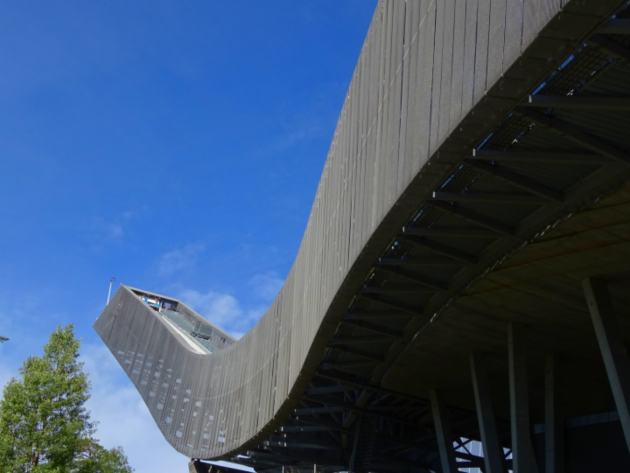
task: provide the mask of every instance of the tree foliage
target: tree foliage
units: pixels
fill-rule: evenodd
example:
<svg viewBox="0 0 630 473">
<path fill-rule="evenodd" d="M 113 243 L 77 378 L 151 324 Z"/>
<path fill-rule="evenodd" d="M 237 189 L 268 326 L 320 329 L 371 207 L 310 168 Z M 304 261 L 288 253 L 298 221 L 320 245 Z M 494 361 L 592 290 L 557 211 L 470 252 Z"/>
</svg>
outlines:
<svg viewBox="0 0 630 473">
<path fill-rule="evenodd" d="M 82 372 L 82 363 L 78 362 L 79 341 L 74 336 L 73 325 L 59 327 L 51 335 L 42 357 L 30 357 L 23 364 L 20 370 L 22 379 L 13 379 L 5 386 L 0 404 L 0 472 L 31 473 L 116 473 L 129 473 L 133 471 L 128 465 L 127 460 L 121 448 L 106 450 L 93 439 L 95 428 L 84 405 L 89 397 L 90 384 L 86 374 Z"/>
</svg>

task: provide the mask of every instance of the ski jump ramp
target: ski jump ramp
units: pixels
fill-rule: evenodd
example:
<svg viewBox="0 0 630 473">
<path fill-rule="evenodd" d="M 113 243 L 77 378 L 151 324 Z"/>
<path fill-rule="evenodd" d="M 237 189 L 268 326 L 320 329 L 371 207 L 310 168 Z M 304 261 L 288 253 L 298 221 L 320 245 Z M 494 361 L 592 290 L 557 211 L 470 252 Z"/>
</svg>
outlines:
<svg viewBox="0 0 630 473">
<path fill-rule="evenodd" d="M 592 471 L 606 457 L 607 471 L 627 471 L 630 434 L 630 363 L 624 343 L 630 339 L 628 283 L 630 279 L 630 167 L 630 13 L 624 0 L 383 0 L 378 3 L 342 109 L 299 251 L 284 285 L 266 313 L 249 333 L 211 353 L 195 350 L 185 336 L 127 287 L 121 286 L 94 326 L 137 388 L 166 439 L 178 451 L 194 459 L 237 459 L 259 470 L 283 466 L 313 472 L 313 464 L 328 465 L 330 471 L 444 471 L 482 467 L 489 473 L 511 469 L 524 471 Z M 483 455 L 469 446 L 481 442 Z"/>
</svg>

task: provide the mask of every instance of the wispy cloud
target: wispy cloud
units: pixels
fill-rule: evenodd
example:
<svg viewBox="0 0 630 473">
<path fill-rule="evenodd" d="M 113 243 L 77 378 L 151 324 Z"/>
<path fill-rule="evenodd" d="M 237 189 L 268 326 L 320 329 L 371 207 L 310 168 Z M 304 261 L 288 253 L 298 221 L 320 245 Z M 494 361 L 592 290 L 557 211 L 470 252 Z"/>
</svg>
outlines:
<svg viewBox="0 0 630 473">
<path fill-rule="evenodd" d="M 98 235 L 102 240 L 117 241 L 121 239 L 124 235 L 124 230 L 122 224 L 117 222 L 108 222 L 100 218 L 96 218 L 92 226 L 94 233 Z"/>
<path fill-rule="evenodd" d="M 191 268 L 195 266 L 199 254 L 204 251 L 205 247 L 199 244 L 192 244 L 164 253 L 158 257 L 157 263 L 158 273 L 163 276 L 170 276 L 176 272 Z"/>
<path fill-rule="evenodd" d="M 255 294 L 260 297 L 266 299 L 274 299 L 277 295 L 285 281 L 279 277 L 276 272 L 266 272 L 268 273 L 259 274 L 253 277 L 249 282 L 249 284 Z"/>
<path fill-rule="evenodd" d="M 270 154 L 275 153 L 289 149 L 301 142 L 308 141 L 318 136 L 322 131 L 322 124 L 317 120 L 313 119 L 299 123 L 286 125 L 281 133 L 275 139 L 265 151 Z"/>
<path fill-rule="evenodd" d="M 87 225 L 86 236 L 90 242 L 93 249 L 101 251 L 105 245 L 120 244 L 126 236 L 126 232 L 125 228 L 134 217 L 133 212 L 128 211 L 120 214 L 112 218 L 108 219 L 101 217 L 96 217 L 92 218 Z"/>
<path fill-rule="evenodd" d="M 191 289 L 181 289 L 175 292 L 177 297 L 196 311 L 210 322 L 238 339 L 261 317 L 264 312 L 265 308 L 257 308 L 245 310 L 237 299 L 231 294 L 214 291 L 202 292 Z"/>
</svg>

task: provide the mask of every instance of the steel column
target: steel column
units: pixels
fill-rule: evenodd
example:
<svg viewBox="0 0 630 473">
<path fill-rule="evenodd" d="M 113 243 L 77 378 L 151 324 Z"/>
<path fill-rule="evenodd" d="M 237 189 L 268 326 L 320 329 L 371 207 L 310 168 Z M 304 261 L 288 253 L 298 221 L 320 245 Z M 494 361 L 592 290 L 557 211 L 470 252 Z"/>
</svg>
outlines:
<svg viewBox="0 0 630 473">
<path fill-rule="evenodd" d="M 503 460 L 502 449 L 498 437 L 495 420 L 494 412 L 491 400 L 486 367 L 478 354 L 471 353 L 469 357 L 478 420 L 484 455 L 485 473 L 496 473 L 503 472 Z"/>
<path fill-rule="evenodd" d="M 442 473 L 457 473 L 458 471 L 454 448 L 453 447 L 453 440 L 451 434 L 450 422 L 447 410 L 441 398 L 438 394 L 436 390 L 430 390 L 430 396 L 431 406 L 438 444 L 439 451 L 442 468 Z"/>
<path fill-rule="evenodd" d="M 524 345 L 523 327 L 511 323 L 508 328 L 508 348 L 509 370 L 510 404 L 513 469 L 514 473 L 537 473 L 538 469 L 531 440 L 531 434 L 529 414 L 528 386 L 526 352 Z"/>
<path fill-rule="evenodd" d="M 546 356 L 545 365 L 545 473 L 564 473 L 564 439 L 563 420 L 559 409 L 561 405 L 558 391 L 559 387 L 557 368 L 557 357 L 552 354 Z"/>
<path fill-rule="evenodd" d="M 620 335 L 620 327 L 613 308 L 606 282 L 595 278 L 586 278 L 583 282 L 583 287 L 588 307 L 602 355 L 626 440 L 626 444 L 630 452 L 630 361 L 624 341 Z"/>
</svg>

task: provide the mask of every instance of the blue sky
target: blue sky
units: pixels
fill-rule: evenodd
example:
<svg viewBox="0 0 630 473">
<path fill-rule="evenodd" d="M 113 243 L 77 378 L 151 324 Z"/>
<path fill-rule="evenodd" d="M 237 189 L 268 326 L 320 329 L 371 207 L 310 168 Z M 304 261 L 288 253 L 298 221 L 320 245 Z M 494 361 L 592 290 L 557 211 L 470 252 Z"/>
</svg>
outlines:
<svg viewBox="0 0 630 473">
<path fill-rule="evenodd" d="M 93 382 L 92 416 L 100 422 L 99 435 L 106 446 L 123 445 L 138 473 L 184 471 L 187 460 L 166 445 L 134 390 L 91 327 L 105 303 L 110 276 L 119 282 L 178 297 L 237 337 L 254 325 L 276 295 L 297 252 L 340 109 L 377 0 L 245 1 L 175 0 L 84 2 L 27 0 L 0 3 L 0 175 L 3 179 L 0 188 L 0 333 L 12 339 L 0 347 L 0 382 L 4 385 L 27 356 L 37 354 L 56 325 L 73 323 L 84 344 L 83 357 Z"/>
</svg>

